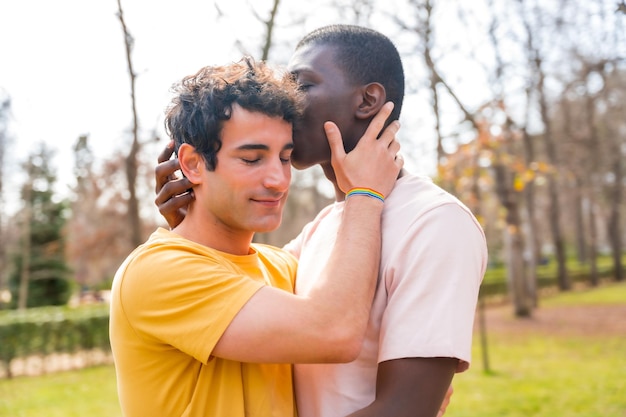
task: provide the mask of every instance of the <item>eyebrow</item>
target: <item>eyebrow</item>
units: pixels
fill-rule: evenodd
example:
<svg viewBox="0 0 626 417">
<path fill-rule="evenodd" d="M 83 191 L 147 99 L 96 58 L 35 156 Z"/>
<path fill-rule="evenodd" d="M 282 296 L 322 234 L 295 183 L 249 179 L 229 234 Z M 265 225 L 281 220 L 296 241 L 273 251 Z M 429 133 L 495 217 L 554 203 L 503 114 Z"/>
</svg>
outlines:
<svg viewBox="0 0 626 417">
<path fill-rule="evenodd" d="M 265 150 L 265 151 L 269 150 L 269 146 L 268 146 L 264 144 L 245 144 L 235 148 L 238 150 Z M 294 145 L 293 146 L 293 142 L 286 144 L 283 148 L 283 150 L 293 149 Z"/>
</svg>

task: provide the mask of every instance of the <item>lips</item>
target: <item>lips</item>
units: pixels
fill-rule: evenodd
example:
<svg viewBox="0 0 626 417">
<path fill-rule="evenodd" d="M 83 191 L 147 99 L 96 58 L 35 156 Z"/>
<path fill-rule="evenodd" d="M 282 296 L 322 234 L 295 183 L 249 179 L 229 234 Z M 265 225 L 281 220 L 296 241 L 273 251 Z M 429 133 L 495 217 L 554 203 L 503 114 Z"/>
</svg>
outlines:
<svg viewBox="0 0 626 417">
<path fill-rule="evenodd" d="M 269 207 L 279 206 L 283 200 L 283 196 L 279 196 L 281 197 L 261 198 L 251 198 L 252 201 Z"/>
</svg>

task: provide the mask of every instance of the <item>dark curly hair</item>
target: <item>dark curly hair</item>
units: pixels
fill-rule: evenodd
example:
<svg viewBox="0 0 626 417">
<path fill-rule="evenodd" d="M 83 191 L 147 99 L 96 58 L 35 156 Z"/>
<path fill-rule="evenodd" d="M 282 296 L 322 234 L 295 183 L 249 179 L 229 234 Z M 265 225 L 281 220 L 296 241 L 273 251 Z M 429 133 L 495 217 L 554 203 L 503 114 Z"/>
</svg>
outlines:
<svg viewBox="0 0 626 417">
<path fill-rule="evenodd" d="M 281 71 L 261 61 L 257 62 L 252 57 L 245 57 L 238 62 L 222 66 L 208 66 L 201 69 L 195 74 L 184 78 L 171 88 L 175 95 L 166 111 L 165 118 L 165 129 L 176 145 L 176 150 L 184 143 L 190 144 L 204 157 L 207 169 L 214 170 L 217 163 L 216 155 L 222 146 L 221 133 L 223 122 L 230 119 L 232 112 L 232 107 L 235 103 L 249 111 L 261 113 L 271 117 L 279 117 L 291 124 L 303 114 L 303 97 L 293 77 L 285 71 Z"/>
</svg>

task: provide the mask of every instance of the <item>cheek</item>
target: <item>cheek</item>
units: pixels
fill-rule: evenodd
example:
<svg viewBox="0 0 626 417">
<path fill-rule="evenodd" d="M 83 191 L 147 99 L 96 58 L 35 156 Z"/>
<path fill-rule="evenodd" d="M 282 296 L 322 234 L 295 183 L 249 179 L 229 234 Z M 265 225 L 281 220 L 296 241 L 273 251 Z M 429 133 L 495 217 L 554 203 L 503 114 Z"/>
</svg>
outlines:
<svg viewBox="0 0 626 417">
<path fill-rule="evenodd" d="M 333 103 L 329 103 L 318 95 L 314 94 L 310 94 L 308 97 L 306 106 L 304 110 L 304 119 L 309 121 L 316 120 L 323 120 L 327 119 L 327 115 L 330 113 L 328 107 Z"/>
</svg>

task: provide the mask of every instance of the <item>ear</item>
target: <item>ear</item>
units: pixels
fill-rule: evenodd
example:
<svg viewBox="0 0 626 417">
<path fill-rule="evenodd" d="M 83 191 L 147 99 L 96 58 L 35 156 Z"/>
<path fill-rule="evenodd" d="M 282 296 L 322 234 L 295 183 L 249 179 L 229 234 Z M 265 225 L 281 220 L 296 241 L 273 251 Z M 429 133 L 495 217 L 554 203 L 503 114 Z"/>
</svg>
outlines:
<svg viewBox="0 0 626 417">
<path fill-rule="evenodd" d="M 374 117 L 379 111 L 386 101 L 386 91 L 382 84 L 375 82 L 363 86 L 361 94 L 361 101 L 357 109 L 356 117 L 360 119 L 369 119 Z"/>
<path fill-rule="evenodd" d="M 179 147 L 178 153 L 178 157 L 181 171 L 189 181 L 195 185 L 201 183 L 202 179 L 202 175 L 201 175 L 206 168 L 204 159 L 195 149 L 192 145 L 185 143 Z"/>
</svg>

